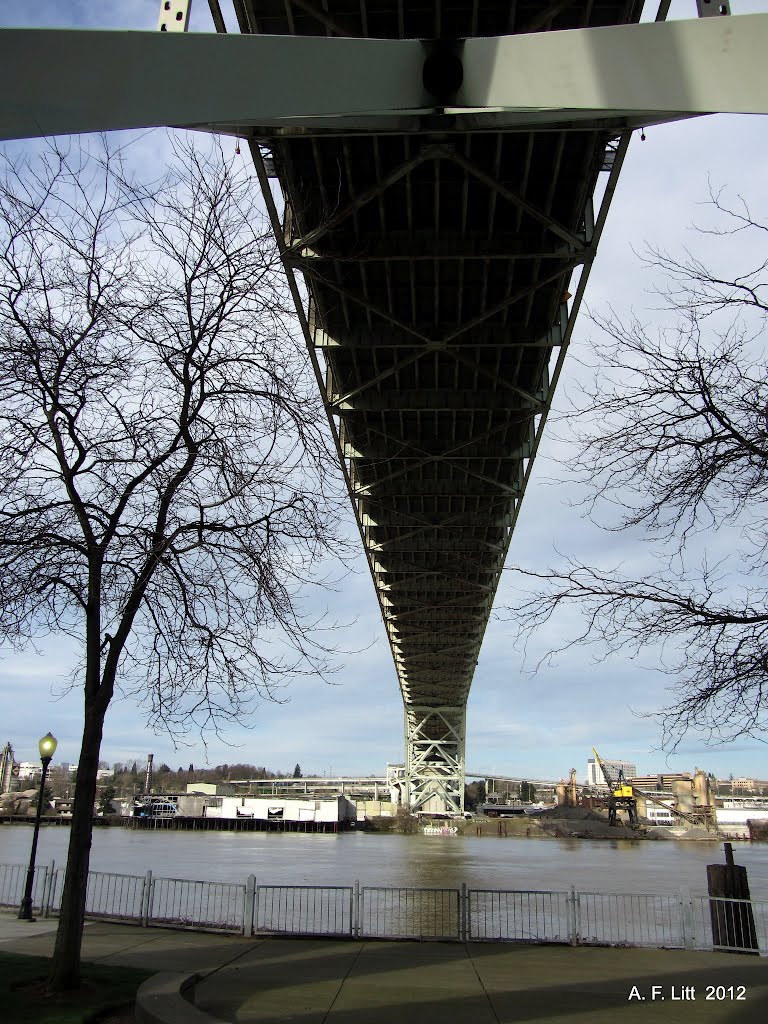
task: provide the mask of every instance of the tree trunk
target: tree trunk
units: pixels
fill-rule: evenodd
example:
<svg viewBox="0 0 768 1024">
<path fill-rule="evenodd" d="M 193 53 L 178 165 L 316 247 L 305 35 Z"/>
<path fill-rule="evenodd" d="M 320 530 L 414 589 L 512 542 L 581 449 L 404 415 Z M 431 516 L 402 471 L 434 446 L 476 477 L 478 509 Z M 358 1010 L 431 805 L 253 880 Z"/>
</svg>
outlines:
<svg viewBox="0 0 768 1024">
<path fill-rule="evenodd" d="M 86 702 L 82 744 L 78 765 L 66 873 L 55 946 L 48 982 L 49 988 L 55 992 L 78 988 L 80 984 L 80 959 L 92 833 L 92 826 L 100 749 L 106 706 L 99 699 Z"/>
</svg>

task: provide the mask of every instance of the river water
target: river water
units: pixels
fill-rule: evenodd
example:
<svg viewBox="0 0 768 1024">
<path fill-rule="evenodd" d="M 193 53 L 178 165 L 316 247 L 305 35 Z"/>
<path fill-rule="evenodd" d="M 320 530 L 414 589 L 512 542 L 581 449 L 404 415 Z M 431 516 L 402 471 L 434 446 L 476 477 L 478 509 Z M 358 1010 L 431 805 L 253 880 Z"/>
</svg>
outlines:
<svg viewBox="0 0 768 1024">
<path fill-rule="evenodd" d="M 149 870 L 162 877 L 241 882 L 253 873 L 260 884 L 345 885 L 358 880 L 364 885 L 429 887 L 457 887 L 464 881 L 469 888 L 558 890 L 574 885 L 579 891 L 654 893 L 672 893 L 688 885 L 693 894 L 706 895 L 706 864 L 725 862 L 721 842 L 603 841 L 456 836 L 450 837 L 352 832 L 337 834 L 137 831 L 119 828 L 95 829 L 90 869 L 138 876 Z M 768 900 L 768 844 L 735 844 L 735 861 L 747 867 L 752 898 Z M 0 825 L 0 863 L 27 863 L 33 831 L 29 826 Z M 58 826 L 41 829 L 37 858 L 39 864 L 65 865 L 69 828 Z"/>
</svg>

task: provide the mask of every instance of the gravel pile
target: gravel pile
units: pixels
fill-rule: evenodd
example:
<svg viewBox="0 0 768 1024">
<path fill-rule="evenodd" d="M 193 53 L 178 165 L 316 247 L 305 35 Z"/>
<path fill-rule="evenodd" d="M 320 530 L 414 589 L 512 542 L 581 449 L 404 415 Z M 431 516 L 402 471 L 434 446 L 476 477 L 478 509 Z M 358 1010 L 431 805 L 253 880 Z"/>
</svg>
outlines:
<svg viewBox="0 0 768 1024">
<path fill-rule="evenodd" d="M 554 836 L 565 837 L 569 836 L 592 839 L 631 839 L 646 838 L 641 833 L 624 825 L 613 826 L 609 825 L 606 817 L 588 808 L 578 807 L 559 806 L 542 812 L 534 817 L 544 831 Z"/>
</svg>

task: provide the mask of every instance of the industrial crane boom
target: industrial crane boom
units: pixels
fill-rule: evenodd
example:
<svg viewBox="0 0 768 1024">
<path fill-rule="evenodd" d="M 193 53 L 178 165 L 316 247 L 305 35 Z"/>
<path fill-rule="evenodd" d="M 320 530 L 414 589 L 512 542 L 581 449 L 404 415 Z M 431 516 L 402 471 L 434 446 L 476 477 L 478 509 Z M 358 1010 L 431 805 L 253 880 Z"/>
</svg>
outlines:
<svg viewBox="0 0 768 1024">
<path fill-rule="evenodd" d="M 657 797 L 624 780 L 623 769 L 620 768 L 614 777 L 607 764 L 602 760 L 594 747 L 592 749 L 605 781 L 611 792 L 611 796 L 609 800 L 609 820 L 615 818 L 615 806 L 623 806 L 629 810 L 631 801 L 636 805 L 636 797 L 640 796 L 658 806 L 670 811 L 675 816 L 694 826 L 702 826 L 708 830 L 717 833 L 717 827 L 706 814 L 693 815 L 682 811 L 672 804 Z M 622 801 L 619 805 L 615 804 L 617 800 Z M 633 815 L 630 809 L 630 821 Z"/>
</svg>

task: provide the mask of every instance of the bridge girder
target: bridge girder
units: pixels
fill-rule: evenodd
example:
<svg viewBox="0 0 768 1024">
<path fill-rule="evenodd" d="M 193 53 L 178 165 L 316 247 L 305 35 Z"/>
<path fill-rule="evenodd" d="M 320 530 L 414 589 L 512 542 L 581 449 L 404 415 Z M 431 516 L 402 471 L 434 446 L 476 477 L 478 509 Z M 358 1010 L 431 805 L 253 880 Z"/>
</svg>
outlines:
<svg viewBox="0 0 768 1024">
<path fill-rule="evenodd" d="M 252 125 L 259 136 L 336 131 L 421 131 L 416 122 L 435 113 L 435 97 L 425 88 L 421 70 L 433 46 L 416 38 L 346 38 L 330 35 L 294 33 L 283 15 L 285 32 L 245 30 L 242 35 L 29 29 L 4 29 L 0 36 L 0 138 L 22 138 L 170 124 L 237 135 Z M 768 85 L 763 70 L 768 34 L 768 17 L 760 14 L 636 25 L 611 25 L 473 37 L 470 31 L 456 47 L 463 67 L 463 83 L 439 108 L 447 116 L 464 117 L 466 130 L 573 128 L 615 131 L 714 112 L 765 113 L 768 106 Z M 245 14 L 271 6 L 233 0 Z M 441 36 L 440 30 L 423 33 L 423 39 Z M 199 72 L 204 67 L 213 70 L 210 77 Z"/>
</svg>

